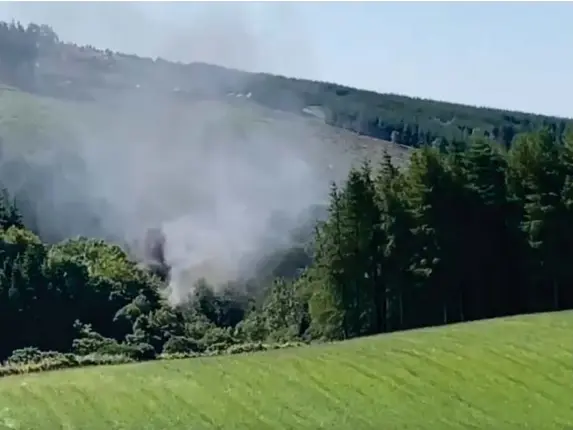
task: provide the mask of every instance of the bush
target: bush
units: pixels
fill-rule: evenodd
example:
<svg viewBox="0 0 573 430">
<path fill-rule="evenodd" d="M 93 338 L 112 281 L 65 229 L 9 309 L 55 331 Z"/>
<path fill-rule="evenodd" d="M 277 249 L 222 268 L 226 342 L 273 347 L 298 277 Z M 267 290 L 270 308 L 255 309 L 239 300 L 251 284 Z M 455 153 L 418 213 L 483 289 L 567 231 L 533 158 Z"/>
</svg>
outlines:
<svg viewBox="0 0 573 430">
<path fill-rule="evenodd" d="M 205 350 L 223 350 L 236 343 L 236 341 L 233 337 L 228 329 L 224 329 L 219 327 L 213 327 L 206 332 L 204 336 L 201 340 L 201 344 L 202 344 Z"/>
<path fill-rule="evenodd" d="M 134 363 L 137 361 L 131 357 L 123 355 L 114 355 L 94 354 L 90 354 L 90 355 L 75 357 L 76 362 L 78 367 L 88 366 L 111 365 Z"/>
<path fill-rule="evenodd" d="M 147 343 L 139 342 L 131 344 L 117 342 L 115 339 L 107 338 L 92 330 L 90 325 L 76 322 L 75 325 L 79 332 L 79 338 L 73 340 L 72 349 L 76 355 L 82 357 L 91 355 L 94 356 L 123 356 L 128 357 L 133 360 L 142 361 L 155 359 L 157 354 L 155 349 Z"/>
<path fill-rule="evenodd" d="M 102 335 L 94 331 L 89 324 L 84 324 L 78 321 L 74 322 L 74 327 L 78 332 L 78 337 L 72 341 L 72 351 L 78 355 L 87 355 L 96 353 L 105 354 L 120 354 L 121 347 L 116 340 L 102 336 Z"/>
<path fill-rule="evenodd" d="M 251 312 L 246 319 L 237 324 L 234 331 L 234 336 L 242 341 L 253 342 L 263 342 L 268 336 L 268 332 L 265 326 L 264 318 L 257 312 Z"/>
<path fill-rule="evenodd" d="M 131 363 L 136 361 L 132 358 L 122 355 L 104 355 L 92 354 L 84 356 L 77 356 L 73 354 L 65 353 L 66 354 L 50 351 L 46 352 L 40 351 L 35 348 L 23 348 L 25 349 L 14 351 L 10 359 L 0 368 L 0 377 L 18 374 L 32 373 L 78 367 L 97 365 L 106 365 Z M 30 362 L 24 362 L 25 357 L 29 358 Z"/>
<path fill-rule="evenodd" d="M 119 343 L 112 339 L 103 338 L 103 341 L 92 339 L 78 339 L 74 340 L 74 350 L 76 355 L 81 357 L 90 355 L 107 356 L 124 356 L 129 357 L 134 360 L 141 361 L 150 360 L 156 358 L 156 351 L 152 346 L 146 343 L 129 344 L 123 343 Z"/>
<path fill-rule="evenodd" d="M 140 361 L 158 359 L 164 360 L 192 358 L 202 356 L 215 356 L 225 354 L 240 354 L 295 347 L 306 345 L 300 342 L 293 342 L 270 344 L 258 342 L 230 345 L 225 342 L 213 343 L 204 353 L 192 351 L 165 351 L 157 356 L 155 349 L 147 343 L 132 344 L 117 344 L 124 353 L 120 354 L 109 354 L 95 353 L 80 355 L 50 351 L 42 351 L 34 347 L 25 348 L 14 351 L 10 358 L 0 368 L 0 377 L 17 374 L 31 373 L 77 367 L 134 363 Z M 165 349 L 175 349 L 187 346 L 197 345 L 197 342 L 189 338 L 173 336 L 166 344 Z"/>
<path fill-rule="evenodd" d="M 177 353 L 161 353 L 157 358 L 161 360 L 170 360 L 185 359 L 199 357 L 205 354 L 202 354 L 193 352 L 185 353 L 179 352 Z"/>
<path fill-rule="evenodd" d="M 225 353 L 230 346 L 228 343 L 224 342 L 218 342 L 220 343 L 216 343 L 209 345 L 205 352 L 206 355 L 219 355 Z"/>
<path fill-rule="evenodd" d="M 14 350 L 11 355 L 7 360 L 7 364 L 14 365 L 18 365 L 34 363 L 38 363 L 43 360 L 48 353 L 42 351 L 35 347 L 25 347 L 27 348 L 18 349 Z"/>
<path fill-rule="evenodd" d="M 181 336 L 171 336 L 163 346 L 163 354 L 170 354 L 183 353 L 185 354 L 193 352 L 200 352 L 202 348 L 199 342 L 194 339 L 189 338 Z"/>
<path fill-rule="evenodd" d="M 226 351 L 227 354 L 238 354 L 255 352 L 264 351 L 269 349 L 267 345 L 262 343 L 258 342 L 256 343 L 249 343 L 234 345 L 228 348 Z"/>
<path fill-rule="evenodd" d="M 135 361 L 147 361 L 152 360 L 157 358 L 157 352 L 153 346 L 147 343 L 143 342 L 131 344 L 120 344 L 123 350 L 123 355 L 127 356 Z"/>
<path fill-rule="evenodd" d="M 247 343 L 230 346 L 226 351 L 227 354 L 237 354 L 257 352 L 270 350 L 291 348 L 296 347 L 300 347 L 306 344 L 299 342 L 273 343 L 267 344 L 259 342 L 253 343 Z"/>
</svg>

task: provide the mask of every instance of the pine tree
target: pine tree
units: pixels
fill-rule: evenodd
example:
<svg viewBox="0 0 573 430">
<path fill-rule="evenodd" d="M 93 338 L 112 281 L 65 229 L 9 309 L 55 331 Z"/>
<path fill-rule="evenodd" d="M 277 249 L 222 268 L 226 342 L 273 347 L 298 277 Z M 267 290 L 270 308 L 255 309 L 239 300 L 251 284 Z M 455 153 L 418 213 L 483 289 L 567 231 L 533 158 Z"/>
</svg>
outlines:
<svg viewBox="0 0 573 430">
<path fill-rule="evenodd" d="M 467 315 L 469 319 L 474 319 L 510 313 L 512 298 L 520 292 L 514 290 L 516 283 L 512 276 L 518 266 L 515 256 L 515 241 L 511 231 L 510 218 L 506 187 L 506 161 L 499 145 L 482 137 L 471 141 L 467 151 L 465 164 L 467 195 L 465 220 L 468 234 L 466 240 L 470 243 L 465 283 L 468 294 L 467 307 Z"/>
<path fill-rule="evenodd" d="M 380 218 L 375 199 L 375 192 L 370 165 L 365 161 L 361 169 L 352 169 L 342 192 L 342 205 L 341 230 L 344 247 L 345 265 L 344 269 L 352 286 L 354 300 L 347 299 L 347 311 L 352 321 L 352 331 L 354 335 L 373 332 L 372 321 L 375 307 L 373 293 L 377 288 L 378 269 L 375 267 L 378 261 L 377 251 L 379 222 Z"/>
<path fill-rule="evenodd" d="M 23 228 L 22 217 L 14 201 L 10 197 L 9 193 L 6 189 L 2 188 L 0 191 L 0 227 L 4 229 L 14 226 L 19 228 Z"/>
<path fill-rule="evenodd" d="M 446 169 L 443 159 L 435 148 L 425 147 L 412 154 L 408 178 L 408 198 L 415 226 L 413 230 L 414 259 L 412 268 L 417 280 L 416 301 L 421 304 L 414 309 L 421 319 L 415 325 L 446 323 L 452 320 L 450 314 L 452 286 L 450 270 L 455 268 L 449 264 L 454 253 L 461 251 L 451 246 L 454 239 L 451 231 L 452 221 L 449 194 L 452 190 L 452 177 Z"/>
<path fill-rule="evenodd" d="M 380 274 L 381 281 L 376 291 L 377 325 L 381 331 L 400 329 L 407 327 L 407 323 L 405 319 L 405 297 L 410 292 L 411 275 L 410 271 L 411 257 L 411 235 L 412 223 L 403 192 L 404 186 L 404 177 L 392 163 L 390 156 L 386 151 L 376 182 L 377 190 L 377 199 L 380 212 L 380 242 L 379 246 Z"/>
<path fill-rule="evenodd" d="M 520 142 L 521 153 L 528 156 L 523 158 L 528 163 L 523 188 L 524 213 L 522 227 L 528 241 L 530 268 L 529 277 L 530 281 L 529 308 L 533 311 L 539 311 L 553 309 L 559 306 L 558 301 L 560 287 L 564 280 L 563 268 L 562 239 L 563 231 L 568 221 L 564 215 L 565 208 L 562 201 L 561 196 L 565 180 L 564 173 L 560 163 L 561 157 L 560 153 L 561 147 L 555 143 L 551 134 L 547 129 L 537 133 L 529 135 Z"/>
<path fill-rule="evenodd" d="M 334 182 L 331 186 L 328 220 L 317 227 L 315 245 L 315 260 L 308 272 L 309 283 L 312 289 L 309 301 L 309 310 L 313 324 L 311 330 L 319 336 L 331 339 L 343 339 L 349 337 L 348 321 L 345 298 L 348 283 L 344 267 L 343 247 L 341 226 L 342 204 L 340 191 Z"/>
<path fill-rule="evenodd" d="M 573 224 L 571 221 L 573 218 L 573 130 L 563 130 L 561 136 L 563 143 L 563 149 L 561 153 L 561 166 L 563 170 L 564 180 L 563 188 L 560 196 L 563 207 L 562 220 L 561 224 L 563 229 L 560 233 L 561 243 L 561 263 L 563 271 L 562 274 L 562 284 L 560 290 L 560 295 L 557 295 L 554 307 L 562 309 L 569 309 L 573 307 L 573 266 L 569 263 L 573 258 Z"/>
</svg>

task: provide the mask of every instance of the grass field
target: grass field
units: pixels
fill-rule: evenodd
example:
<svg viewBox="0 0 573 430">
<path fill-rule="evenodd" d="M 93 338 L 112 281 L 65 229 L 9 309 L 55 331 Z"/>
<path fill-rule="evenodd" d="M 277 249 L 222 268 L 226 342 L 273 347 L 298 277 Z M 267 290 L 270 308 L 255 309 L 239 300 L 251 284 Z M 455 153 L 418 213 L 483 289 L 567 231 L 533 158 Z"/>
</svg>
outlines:
<svg viewBox="0 0 573 430">
<path fill-rule="evenodd" d="M 343 343 L 238 356 L 153 362 L 143 364 L 88 368 L 9 377 L 0 380 L 0 427 L 15 429 L 302 429 L 496 429 L 567 429 L 573 427 L 573 311 L 479 322 L 348 341 Z"/>
</svg>

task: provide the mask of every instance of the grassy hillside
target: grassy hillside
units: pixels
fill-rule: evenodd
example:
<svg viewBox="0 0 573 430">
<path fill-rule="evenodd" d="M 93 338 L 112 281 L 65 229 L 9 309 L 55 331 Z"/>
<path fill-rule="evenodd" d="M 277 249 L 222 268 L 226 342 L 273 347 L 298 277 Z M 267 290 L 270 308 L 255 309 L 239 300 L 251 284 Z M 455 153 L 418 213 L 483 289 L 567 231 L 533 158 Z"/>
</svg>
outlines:
<svg viewBox="0 0 573 430">
<path fill-rule="evenodd" d="M 209 120 L 226 129 L 240 118 L 245 127 L 258 127 L 263 121 L 272 136 L 289 135 L 292 130 L 309 129 L 317 131 L 319 139 L 335 143 L 336 149 L 353 156 L 376 158 L 382 148 L 392 148 L 393 152 L 403 154 L 403 148 L 388 145 L 388 141 L 405 146 L 415 146 L 455 139 L 464 139 L 471 135 L 483 135 L 508 145 L 518 133 L 535 130 L 546 125 L 561 134 L 570 123 L 568 119 L 419 99 L 392 94 L 381 94 L 331 83 L 317 82 L 258 73 L 251 73 L 200 63 L 183 64 L 131 55 L 59 42 L 57 35 L 47 26 L 26 29 L 1 24 L 0 29 L 13 37 L 12 43 L 31 44 L 25 56 L 11 57 L 21 46 L 8 44 L 1 53 L 9 60 L 0 70 L 0 82 L 13 85 L 12 89 L 1 88 L 3 103 L 13 104 L 6 95 L 17 88 L 36 95 L 34 102 L 54 110 L 54 106 L 65 105 L 58 114 L 66 128 L 73 122 L 83 123 L 88 111 L 94 111 L 88 121 L 90 129 L 105 129 L 110 120 L 99 112 L 104 111 L 116 121 L 131 122 L 127 112 L 118 108 L 136 104 L 138 113 L 136 124 L 131 128 L 161 124 L 141 111 L 154 104 L 164 111 L 158 115 L 185 117 L 204 116 L 204 112 L 217 111 Z M 5 109 L 0 105 L 0 121 L 4 122 Z M 102 119 L 95 128 L 94 119 L 98 117 Z M 325 152 L 321 146 L 316 152 Z"/>
<path fill-rule="evenodd" d="M 202 63 L 180 64 L 158 59 L 145 58 L 67 44 L 58 44 L 39 52 L 39 66 L 36 71 L 35 86 L 40 92 L 61 97 L 98 100 L 101 89 L 111 89 L 116 92 L 151 89 L 165 93 L 176 94 L 179 98 L 189 100 L 248 98 L 262 106 L 303 116 L 316 116 L 328 124 L 384 140 L 390 140 L 410 146 L 433 142 L 437 139 L 464 139 L 471 135 L 485 135 L 504 144 L 510 144 L 516 134 L 533 130 L 545 125 L 561 132 L 570 123 L 570 119 L 483 107 L 478 107 L 390 94 L 382 94 L 332 83 L 296 79 L 262 73 L 250 73 Z"/>
<path fill-rule="evenodd" d="M 271 109 L 246 99 L 213 99 L 189 100 L 172 95 L 134 89 L 118 92 L 100 89 L 96 100 L 79 100 L 29 93 L 5 86 L 0 88 L 0 182 L 21 201 L 20 194 L 37 201 L 48 198 L 42 205 L 52 207 L 51 194 L 55 192 L 58 199 L 82 202 L 86 208 L 95 203 L 93 196 L 88 198 L 86 189 L 101 196 L 101 188 L 116 189 L 118 184 L 133 183 L 133 177 L 123 178 L 120 172 L 126 172 L 125 163 L 133 162 L 132 171 L 144 175 L 153 170 L 160 187 L 180 190 L 172 196 L 162 194 L 169 200 L 165 205 L 177 206 L 181 203 L 195 209 L 196 194 L 188 187 L 199 182 L 194 175 L 215 158 L 219 160 L 242 156 L 245 164 L 252 164 L 254 175 L 265 169 L 259 165 L 263 162 L 276 172 L 306 181 L 304 185 L 313 191 L 322 189 L 321 198 L 325 198 L 330 180 L 344 180 L 350 167 L 368 159 L 376 164 L 386 150 L 399 165 L 408 157 L 409 148 L 328 125 L 317 119 Z M 56 226 L 46 226 L 43 231 L 66 231 L 68 235 L 83 234 L 101 237 L 101 232 L 83 224 L 72 229 Z M 39 191 L 39 184 L 48 184 L 55 180 L 54 190 Z M 54 218 L 66 216 L 63 202 L 54 206 L 62 212 Z M 285 187 L 293 190 L 301 187 L 285 182 Z M 304 176 L 293 173 L 297 168 L 305 170 Z M 6 163 L 14 160 L 18 164 L 7 168 Z M 106 190 L 108 199 L 117 200 L 117 193 L 111 197 Z M 40 171 L 49 172 L 40 179 Z M 27 225 L 34 223 L 26 216 Z"/>
<path fill-rule="evenodd" d="M 406 157 L 408 148 L 328 125 L 318 119 L 271 109 L 246 99 L 212 100 L 192 100 L 182 99 L 170 94 L 159 96 L 154 92 L 136 91 L 132 90 L 120 93 L 104 90 L 98 92 L 98 99 L 81 101 L 27 93 L 7 86 L 0 86 L 0 137 L 7 143 L 12 143 L 20 150 L 24 144 L 55 142 L 59 145 L 88 136 L 103 143 L 126 144 L 132 139 L 144 137 L 157 145 L 166 140 L 187 141 L 188 145 L 202 145 L 217 141 L 221 132 L 228 133 L 228 138 L 249 140 L 250 136 L 256 135 L 272 144 L 274 140 L 287 140 L 294 150 L 302 150 L 309 161 L 318 163 L 319 169 L 338 164 L 346 175 L 348 161 L 360 161 L 366 157 L 377 161 L 385 149 L 399 162 Z M 198 138 L 194 133 L 199 127 L 204 135 Z"/>
<path fill-rule="evenodd" d="M 107 91 L 119 94 L 149 91 L 172 95 L 187 101 L 246 98 L 265 107 L 302 116 L 318 117 L 322 122 L 382 140 L 389 140 L 409 146 L 432 143 L 438 140 L 464 139 L 471 135 L 485 135 L 492 139 L 509 145 L 517 133 L 535 130 L 541 126 L 547 126 L 560 133 L 571 123 L 569 119 L 413 98 L 392 94 L 381 94 L 331 83 L 288 78 L 261 73 L 250 73 L 202 63 L 180 64 L 157 58 L 153 59 L 113 52 L 103 47 L 78 46 L 62 42 L 49 26 L 32 24 L 26 28 L 15 24 L 0 23 L 0 31 L 7 42 L 0 49 L 4 61 L 0 68 L 0 82 L 10 83 L 27 91 L 64 99 L 101 101 Z"/>
<path fill-rule="evenodd" d="M 236 429 L 444 429 L 563 429 L 573 425 L 571 402 L 573 313 L 567 312 L 494 320 L 359 339 L 336 344 L 239 356 L 171 361 L 53 372 L 0 379 L 0 427 L 18 429 Z"/>
<path fill-rule="evenodd" d="M 573 207 L 573 137 L 563 139 L 568 120 L 372 93 L 336 85 L 241 72 L 203 64 L 178 64 L 60 43 L 48 27 L 0 24 L 0 91 L 0 183 L 16 201 L 0 196 L 0 348 L 0 357 L 9 367 L 49 356 L 83 364 L 91 355 L 143 361 L 172 353 L 202 354 L 202 358 L 12 376 L 0 379 L 0 429 L 261 429 L 265 428 L 394 429 L 562 429 L 573 425 L 570 394 L 573 371 L 573 312 L 517 317 L 399 333 L 395 331 L 506 315 L 572 309 Z M 410 155 L 407 146 L 442 143 L 482 134 L 484 138 L 458 142 L 456 157 L 425 145 L 402 171 L 386 163 L 374 183 L 367 168 L 348 172 L 351 164 L 365 157 L 378 160 L 385 149 L 402 162 Z M 340 343 L 238 356 L 205 357 L 256 343 L 349 338 L 391 332 L 395 333 Z M 331 189 L 329 217 L 321 227 L 291 245 L 291 227 L 326 197 L 329 180 L 349 178 L 340 189 Z M 162 298 L 169 281 L 180 297 L 194 299 L 183 306 L 171 306 Z M 172 271 L 170 280 L 129 259 L 132 254 Z M 510 146 L 516 134 L 546 125 L 551 132 L 529 133 L 503 152 L 494 141 Z M 127 244 L 130 254 L 107 242 L 82 238 L 66 240 L 79 234 Z M 256 257 L 259 250 L 265 267 L 249 269 Z M 206 274 L 207 282 L 194 282 L 196 273 Z M 161 225 L 157 238 L 148 235 Z"/>
</svg>

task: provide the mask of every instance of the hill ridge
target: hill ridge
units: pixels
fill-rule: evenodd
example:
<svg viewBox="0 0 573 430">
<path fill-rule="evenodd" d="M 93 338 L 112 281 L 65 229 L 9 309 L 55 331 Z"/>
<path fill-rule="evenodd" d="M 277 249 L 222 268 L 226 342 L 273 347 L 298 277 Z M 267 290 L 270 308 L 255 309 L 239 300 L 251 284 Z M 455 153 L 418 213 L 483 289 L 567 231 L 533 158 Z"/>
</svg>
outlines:
<svg viewBox="0 0 573 430">
<path fill-rule="evenodd" d="M 97 99 L 99 91 L 142 91 L 144 86 L 154 86 L 157 90 L 189 100 L 209 98 L 225 99 L 232 93 L 250 94 L 250 99 L 263 106 L 304 115 L 303 110 L 309 106 L 322 106 L 326 123 L 375 138 L 411 146 L 434 143 L 441 140 L 462 140 L 472 135 L 483 135 L 509 146 L 516 135 L 546 126 L 559 133 L 572 124 L 572 120 L 568 118 L 450 102 L 389 93 L 380 93 L 335 83 L 288 77 L 261 72 L 248 72 L 217 65 L 198 62 L 184 63 L 121 53 L 61 42 L 56 34 L 49 26 L 32 24 L 33 29 L 23 42 L 31 44 L 28 57 L 15 60 L 14 70 L 27 71 L 23 75 L 5 67 L 0 72 L 0 79 L 28 90 L 64 98 Z M 19 34 L 29 34 L 22 28 Z M 3 49 L 12 49 L 8 43 Z"/>
</svg>

